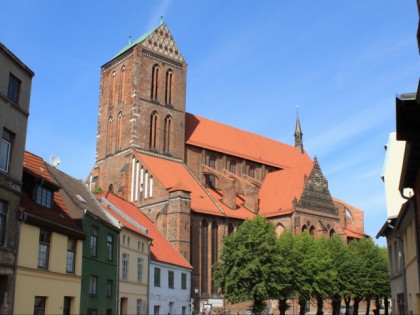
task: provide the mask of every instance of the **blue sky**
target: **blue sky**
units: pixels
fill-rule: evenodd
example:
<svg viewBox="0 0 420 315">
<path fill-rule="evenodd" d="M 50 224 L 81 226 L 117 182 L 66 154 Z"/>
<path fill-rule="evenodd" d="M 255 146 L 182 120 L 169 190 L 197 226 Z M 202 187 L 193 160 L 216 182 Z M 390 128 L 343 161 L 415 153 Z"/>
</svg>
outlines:
<svg viewBox="0 0 420 315">
<path fill-rule="evenodd" d="M 95 154 L 100 67 L 128 43 L 129 34 L 133 40 L 157 26 L 162 14 L 188 64 L 187 97 L 186 111 L 293 145 L 297 103 L 304 137 L 304 146 L 311 157 L 317 156 L 333 195 L 365 211 L 365 232 L 374 237 L 386 219 L 384 188 L 380 178 L 385 154 L 383 145 L 387 142 L 389 133 L 395 130 L 395 95 L 417 90 L 420 59 L 415 36 L 418 18 L 415 0 L 356 0 L 348 1 L 326 0 L 252 0 L 135 0 L 120 1 L 96 0 L 16 0 L 3 2 L 0 23 L 0 40 L 34 71 L 27 141 L 27 149 L 48 161 L 53 154 L 61 158 L 60 169 L 77 178 L 86 178 L 94 163 Z"/>
</svg>

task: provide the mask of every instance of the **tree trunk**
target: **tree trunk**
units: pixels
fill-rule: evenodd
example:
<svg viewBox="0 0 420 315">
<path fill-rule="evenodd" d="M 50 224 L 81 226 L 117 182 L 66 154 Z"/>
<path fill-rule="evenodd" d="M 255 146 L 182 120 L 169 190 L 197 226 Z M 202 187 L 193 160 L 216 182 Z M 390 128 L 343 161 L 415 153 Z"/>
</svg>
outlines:
<svg viewBox="0 0 420 315">
<path fill-rule="evenodd" d="M 366 298 L 366 313 L 364 314 L 369 315 L 370 309 L 370 300 L 371 302 L 370 298 Z"/>
<path fill-rule="evenodd" d="M 345 315 L 350 315 L 350 307 L 351 297 L 347 297 L 349 298 L 345 298 L 344 300 L 346 307 Z"/>
<path fill-rule="evenodd" d="M 384 301 L 385 315 L 389 315 L 389 301 L 387 296 L 386 298 L 385 296 Z"/>
<path fill-rule="evenodd" d="M 279 300 L 279 307 L 280 315 L 285 315 L 287 310 L 289 307 L 289 305 L 287 303 L 287 299 L 283 299 Z"/>
<path fill-rule="evenodd" d="M 356 298 L 356 296 L 353 300 L 353 315 L 358 315 L 359 305 L 359 304 L 361 300 L 360 298 Z"/>
<path fill-rule="evenodd" d="M 339 315 L 341 302 L 341 298 L 336 296 L 332 298 L 332 315 Z"/>
<path fill-rule="evenodd" d="M 317 310 L 316 315 L 322 315 L 324 314 L 323 309 L 323 297 L 319 296 L 317 298 Z"/>
<path fill-rule="evenodd" d="M 305 315 L 306 311 L 306 307 L 307 301 L 308 300 L 304 299 L 299 298 L 299 304 L 300 308 L 299 311 L 299 315 Z"/>
</svg>

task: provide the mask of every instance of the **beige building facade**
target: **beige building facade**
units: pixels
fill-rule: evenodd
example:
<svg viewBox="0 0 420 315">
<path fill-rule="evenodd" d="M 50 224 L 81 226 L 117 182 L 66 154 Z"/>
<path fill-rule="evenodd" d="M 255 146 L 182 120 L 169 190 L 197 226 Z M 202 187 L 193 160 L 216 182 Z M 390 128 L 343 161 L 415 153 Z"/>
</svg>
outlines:
<svg viewBox="0 0 420 315">
<path fill-rule="evenodd" d="M 34 73 L 7 48 L 0 42 L 0 167 L 0 305 L 5 312 L 13 312 L 13 297 L 15 277 L 16 254 L 18 241 L 17 228 L 19 203 L 22 180 L 22 168 L 24 151 L 25 147 L 31 88 L 31 84 Z"/>
</svg>

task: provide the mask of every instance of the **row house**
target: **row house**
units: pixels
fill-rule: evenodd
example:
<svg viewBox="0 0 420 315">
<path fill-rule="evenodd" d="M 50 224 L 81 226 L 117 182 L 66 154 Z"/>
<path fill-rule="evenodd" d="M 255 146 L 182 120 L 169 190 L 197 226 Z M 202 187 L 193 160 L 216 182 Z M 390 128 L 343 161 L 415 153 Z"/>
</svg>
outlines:
<svg viewBox="0 0 420 315">
<path fill-rule="evenodd" d="M 189 314 L 193 311 L 191 297 L 190 293 L 191 289 L 191 273 L 192 267 L 188 262 L 161 233 L 150 219 L 133 204 L 111 193 L 104 193 L 100 198 L 101 204 L 129 230 L 138 230 L 138 234 L 145 231 L 150 238 L 147 248 L 150 252 L 150 261 L 147 278 L 142 278 L 144 275 L 140 273 L 142 267 L 139 264 L 142 257 L 138 254 L 146 250 L 141 243 L 127 233 L 126 237 L 123 236 L 121 247 L 120 288 L 123 289 L 123 281 L 125 276 L 131 283 L 140 285 L 144 281 L 149 283 L 148 302 L 147 308 L 141 308 L 147 314 L 155 314 L 184 315 Z M 132 310 L 139 304 L 138 297 L 133 297 L 130 304 L 130 298 L 127 292 L 123 292 L 127 294 L 127 299 L 121 294 L 121 314 L 145 314 Z"/>
<path fill-rule="evenodd" d="M 22 182 L 23 159 L 26 139 L 26 134 L 29 112 L 31 88 L 34 72 L 30 69 L 4 45 L 0 42 L 0 306 L 3 311 L 13 313 L 13 298 L 18 237 L 17 231 L 19 210 L 19 205 Z"/>
<path fill-rule="evenodd" d="M 50 175 L 43 160 L 33 154 L 25 153 L 24 160 L 22 195 L 20 203 L 19 244 L 16 278 L 16 286 L 14 314 L 74 314 L 78 312 L 78 305 L 80 304 L 82 275 L 82 244 L 86 236 L 82 229 L 70 218 L 69 212 L 59 192 L 60 188 Z"/>
</svg>

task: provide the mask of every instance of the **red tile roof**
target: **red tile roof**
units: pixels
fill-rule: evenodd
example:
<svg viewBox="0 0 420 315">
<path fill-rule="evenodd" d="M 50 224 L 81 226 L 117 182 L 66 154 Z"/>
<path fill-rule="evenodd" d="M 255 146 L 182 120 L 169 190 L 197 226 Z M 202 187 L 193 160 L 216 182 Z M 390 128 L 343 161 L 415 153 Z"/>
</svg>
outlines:
<svg viewBox="0 0 420 315">
<path fill-rule="evenodd" d="M 298 166 L 311 160 L 306 152 L 302 154 L 299 150 L 292 146 L 258 135 L 242 130 L 192 114 L 186 113 L 186 125 L 185 140 L 187 144 L 225 153 L 233 156 L 237 156 L 245 159 L 281 168 Z"/>
<path fill-rule="evenodd" d="M 312 162 L 308 162 L 300 167 L 297 167 L 281 170 L 267 174 L 267 175 L 259 192 L 260 206 L 259 214 L 269 217 L 291 213 L 293 209 L 293 201 L 295 198 L 299 200 L 302 194 L 304 187 L 304 178 L 305 174 L 309 176 L 313 166 Z"/>
<path fill-rule="evenodd" d="M 171 191 L 178 187 L 183 188 L 180 190 L 185 190 L 191 192 L 191 208 L 193 211 L 215 215 L 224 215 L 212 200 L 203 187 L 195 179 L 183 163 L 168 160 L 140 153 L 136 153 L 139 159 L 144 163 L 151 174 L 169 191 Z"/>
<path fill-rule="evenodd" d="M 152 238 L 153 242 L 150 250 L 151 250 L 152 259 L 162 262 L 190 269 L 193 267 L 188 262 L 169 242 L 158 230 L 150 219 L 133 204 L 111 193 L 107 193 L 105 196 L 108 201 L 135 221 L 144 227 L 148 230 L 148 236 Z"/>
<path fill-rule="evenodd" d="M 20 205 L 20 210 L 28 213 L 31 217 L 38 218 L 52 226 L 61 226 L 61 228 L 66 228 L 70 230 L 72 234 L 74 234 L 79 237 L 84 237 L 84 233 L 76 224 L 69 215 L 68 209 L 58 191 L 53 192 L 53 204 L 51 209 L 38 204 L 33 200 L 31 192 L 26 191 L 25 186 L 22 190 Z M 45 163 L 42 158 L 29 152 L 25 152 L 24 157 L 24 172 L 29 174 L 38 178 L 43 178 L 55 186 L 58 187 L 57 183 L 53 179 L 48 172 Z"/>
<path fill-rule="evenodd" d="M 49 182 L 55 185 L 57 185 L 56 183 L 51 176 L 46 167 L 44 160 L 40 157 L 34 154 L 27 151 L 25 151 L 24 154 L 24 160 L 23 165 L 26 171 L 34 176 L 38 178 L 43 178 Z"/>
</svg>

